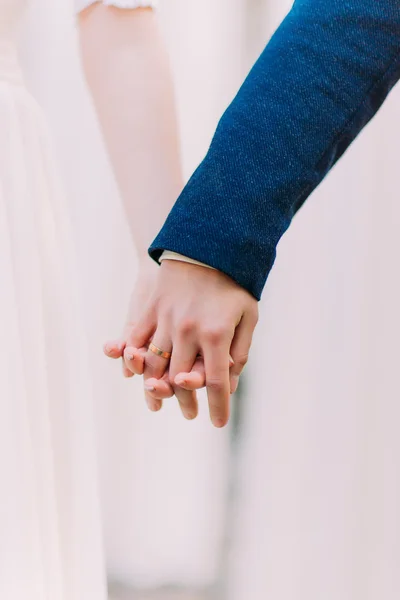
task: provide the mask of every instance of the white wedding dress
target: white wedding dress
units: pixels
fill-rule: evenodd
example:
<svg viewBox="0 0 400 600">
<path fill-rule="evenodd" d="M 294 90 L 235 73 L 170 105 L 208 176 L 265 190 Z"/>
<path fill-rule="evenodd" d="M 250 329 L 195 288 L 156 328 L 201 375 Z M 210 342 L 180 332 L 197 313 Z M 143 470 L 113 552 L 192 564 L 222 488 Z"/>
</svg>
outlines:
<svg viewBox="0 0 400 600">
<path fill-rule="evenodd" d="M 72 252 L 69 243 L 68 222 L 64 213 L 64 199 L 58 183 L 46 126 L 40 109 L 25 88 L 17 60 L 16 33 L 26 0 L 0 0 L 0 385 L 0 598 L 10 600 L 103 600 L 105 593 L 91 405 L 91 393 L 85 366 L 85 341 L 82 337 L 71 266 Z"/>
</svg>

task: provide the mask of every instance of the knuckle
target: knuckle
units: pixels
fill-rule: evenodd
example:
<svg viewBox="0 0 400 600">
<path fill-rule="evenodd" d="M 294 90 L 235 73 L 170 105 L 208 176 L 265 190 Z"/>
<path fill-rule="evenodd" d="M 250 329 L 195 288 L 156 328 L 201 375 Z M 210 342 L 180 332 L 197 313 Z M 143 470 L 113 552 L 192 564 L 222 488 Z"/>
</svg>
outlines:
<svg viewBox="0 0 400 600">
<path fill-rule="evenodd" d="M 227 336 L 228 332 L 228 328 L 224 326 L 218 325 L 219 326 L 210 327 L 203 329 L 202 336 L 205 341 L 211 344 L 217 344 L 225 340 Z"/>
<path fill-rule="evenodd" d="M 225 390 L 225 386 L 224 382 L 220 379 L 215 378 L 213 379 L 207 379 L 206 384 L 207 388 L 212 391 L 220 393 L 224 391 Z"/>
<path fill-rule="evenodd" d="M 186 317 L 182 319 L 182 320 L 179 324 L 177 330 L 178 328 L 178 334 L 183 337 L 185 337 L 189 335 L 195 331 L 197 327 L 197 323 L 195 319 L 188 317 Z"/>
</svg>

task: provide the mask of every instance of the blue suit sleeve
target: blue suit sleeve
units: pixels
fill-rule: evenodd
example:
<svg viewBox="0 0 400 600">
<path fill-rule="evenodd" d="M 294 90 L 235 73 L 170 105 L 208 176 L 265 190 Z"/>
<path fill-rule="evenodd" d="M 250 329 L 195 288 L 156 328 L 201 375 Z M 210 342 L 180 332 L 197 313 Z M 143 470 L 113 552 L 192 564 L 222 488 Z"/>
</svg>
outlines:
<svg viewBox="0 0 400 600">
<path fill-rule="evenodd" d="M 400 76 L 400 6 L 397 0 L 297 0 L 288 15 L 272 38 L 219 123 L 208 153 L 179 197 L 164 226 L 148 251 L 156 261 L 165 248 L 208 264 L 225 273 L 259 299 L 275 259 L 277 245 L 296 212 L 378 110 Z"/>
</svg>

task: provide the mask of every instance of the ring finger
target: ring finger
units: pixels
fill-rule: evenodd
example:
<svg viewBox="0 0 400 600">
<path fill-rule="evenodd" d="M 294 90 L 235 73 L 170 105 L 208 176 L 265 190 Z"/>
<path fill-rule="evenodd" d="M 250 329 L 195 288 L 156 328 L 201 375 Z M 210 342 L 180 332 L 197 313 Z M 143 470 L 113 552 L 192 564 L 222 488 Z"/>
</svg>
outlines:
<svg viewBox="0 0 400 600">
<path fill-rule="evenodd" d="M 145 387 L 145 398 L 149 408 L 153 411 L 159 411 L 162 405 L 162 401 L 153 397 L 146 388 L 148 380 L 154 378 L 161 381 L 167 370 L 169 365 L 172 348 L 172 343 L 170 337 L 159 328 L 155 333 L 147 351 L 145 357 L 144 377 Z"/>
</svg>

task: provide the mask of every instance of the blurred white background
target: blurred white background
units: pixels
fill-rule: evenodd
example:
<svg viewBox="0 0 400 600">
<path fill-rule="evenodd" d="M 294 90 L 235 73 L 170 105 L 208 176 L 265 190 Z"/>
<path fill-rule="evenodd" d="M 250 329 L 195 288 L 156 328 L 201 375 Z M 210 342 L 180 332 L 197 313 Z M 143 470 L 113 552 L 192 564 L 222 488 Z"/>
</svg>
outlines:
<svg viewBox="0 0 400 600">
<path fill-rule="evenodd" d="M 326 181 L 302 209 L 280 245 L 276 265 L 265 292 L 251 362 L 241 391 L 238 429 L 221 432 L 210 429 L 204 403 L 201 419 L 192 425 L 183 421 L 173 403 L 158 417 L 148 414 L 141 399 L 141 382 L 123 382 L 115 365 L 108 365 L 100 354 L 103 340 L 119 334 L 135 272 L 133 252 L 119 200 L 80 68 L 69 0 L 42 0 L 31 15 L 23 55 L 29 84 L 48 114 L 68 194 L 80 261 L 80 272 L 96 385 L 99 453 L 106 548 L 110 580 L 135 588 L 151 589 L 166 585 L 179 585 L 188 590 L 211 590 L 208 596 L 236 600 L 342 600 L 397 599 L 400 595 L 400 444 L 398 430 L 400 418 L 399 348 L 400 315 L 398 159 L 400 139 L 400 89 L 394 90 L 385 107 Z M 286 0 L 197 0 L 163 0 L 160 10 L 176 79 L 185 172 L 188 177 L 206 151 L 217 120 L 291 3 Z"/>
</svg>

